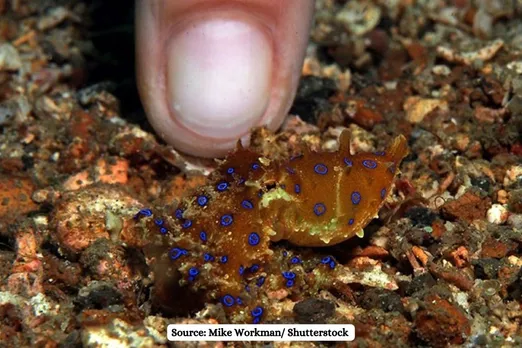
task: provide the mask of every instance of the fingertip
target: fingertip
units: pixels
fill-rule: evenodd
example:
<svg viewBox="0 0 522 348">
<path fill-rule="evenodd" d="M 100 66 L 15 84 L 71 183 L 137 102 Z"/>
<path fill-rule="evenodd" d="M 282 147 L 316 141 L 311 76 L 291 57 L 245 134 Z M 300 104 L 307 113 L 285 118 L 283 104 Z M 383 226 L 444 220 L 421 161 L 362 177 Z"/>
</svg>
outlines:
<svg viewBox="0 0 522 348">
<path fill-rule="evenodd" d="M 169 44 L 167 63 L 167 98 L 171 113 L 180 125 L 202 137 L 215 138 L 235 138 L 246 133 L 262 119 L 269 101 L 272 71 L 273 41 L 270 33 L 252 19 L 227 13 L 223 14 L 210 13 L 194 21 L 189 21 L 178 30 Z"/>
<path fill-rule="evenodd" d="M 238 138 L 247 146 L 252 127 L 265 125 L 272 129 L 278 129 L 291 105 L 296 89 L 308 36 L 309 23 L 292 23 L 296 18 L 284 18 L 286 13 L 279 2 L 255 0 L 244 1 L 240 7 L 235 1 L 215 1 L 203 0 L 181 1 L 159 1 L 152 3 L 142 0 L 137 3 L 137 58 L 138 85 L 143 104 L 150 122 L 161 137 L 179 150 L 202 157 L 221 157 L 234 148 Z"/>
</svg>

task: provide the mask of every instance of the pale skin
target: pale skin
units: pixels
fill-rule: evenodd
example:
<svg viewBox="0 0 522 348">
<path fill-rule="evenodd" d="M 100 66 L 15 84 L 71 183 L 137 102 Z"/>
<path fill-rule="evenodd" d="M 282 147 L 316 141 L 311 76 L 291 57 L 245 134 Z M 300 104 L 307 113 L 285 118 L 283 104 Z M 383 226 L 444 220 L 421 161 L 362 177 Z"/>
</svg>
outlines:
<svg viewBox="0 0 522 348">
<path fill-rule="evenodd" d="M 250 130 L 255 127 L 265 125 L 274 130 L 280 127 L 293 101 L 301 71 L 314 8 L 314 0 L 137 0 L 136 12 L 137 38 L 137 68 L 138 88 L 148 119 L 160 137 L 180 151 L 193 155 L 207 157 L 221 157 L 234 148 L 239 138 L 248 146 Z"/>
</svg>

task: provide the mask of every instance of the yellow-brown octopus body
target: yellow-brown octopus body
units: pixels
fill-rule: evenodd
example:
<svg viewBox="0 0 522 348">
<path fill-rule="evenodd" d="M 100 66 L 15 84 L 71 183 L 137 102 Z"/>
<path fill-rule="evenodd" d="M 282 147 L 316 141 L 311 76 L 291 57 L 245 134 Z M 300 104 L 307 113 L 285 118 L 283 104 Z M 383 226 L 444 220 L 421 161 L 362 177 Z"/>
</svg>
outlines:
<svg viewBox="0 0 522 348">
<path fill-rule="evenodd" d="M 408 152 L 405 137 L 398 136 L 385 152 L 350 155 L 348 133 L 341 134 L 339 151 L 320 153 L 309 151 L 283 162 L 273 162 L 247 149 L 239 148 L 226 159 L 211 177 L 211 184 L 198 189 L 193 196 L 185 199 L 171 216 L 155 217 L 147 210 L 136 215 L 150 218 L 165 250 L 159 257 L 158 261 L 181 275 L 179 284 L 204 293 L 207 301 L 220 301 L 226 310 L 234 314 L 234 322 L 258 322 L 267 314 L 263 312 L 263 304 L 266 300 L 268 291 L 286 287 L 291 292 L 307 282 L 307 270 L 300 256 L 289 256 L 288 262 L 274 262 L 284 257 L 275 253 L 270 243 L 285 240 L 297 246 L 331 246 L 360 234 L 362 230 L 377 213 L 389 194 L 399 165 Z M 333 269 L 335 263 L 330 257 L 322 261 Z"/>
</svg>

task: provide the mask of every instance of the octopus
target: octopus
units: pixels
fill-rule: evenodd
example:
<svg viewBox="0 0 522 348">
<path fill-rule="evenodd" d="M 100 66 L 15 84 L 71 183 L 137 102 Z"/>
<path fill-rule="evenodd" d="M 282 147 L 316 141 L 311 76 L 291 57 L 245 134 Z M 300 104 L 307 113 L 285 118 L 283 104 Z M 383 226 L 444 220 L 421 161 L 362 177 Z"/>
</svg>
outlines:
<svg viewBox="0 0 522 348">
<path fill-rule="evenodd" d="M 335 245 L 356 236 L 362 237 L 364 228 L 378 213 L 390 193 L 401 162 L 408 153 L 407 140 L 401 135 L 395 138 L 385 151 L 350 155 L 348 131 L 342 131 L 338 151 L 320 153 L 309 150 L 283 161 L 273 161 L 239 145 L 237 149 L 227 157 L 211 175 L 208 185 L 197 188 L 193 194 L 183 199 L 173 211 L 157 213 L 149 209 L 142 209 L 135 216 L 136 220 L 143 221 L 152 234 L 149 239 L 155 246 L 154 262 L 164 265 L 161 272 L 175 274 L 177 285 L 202 295 L 205 301 L 220 303 L 233 322 L 259 322 L 273 317 L 265 309 L 274 292 L 283 287 L 290 295 L 296 295 L 312 287 L 311 283 L 322 277 L 326 271 L 335 271 L 336 261 L 332 256 L 325 256 L 318 260 L 306 260 L 298 253 L 273 247 L 281 241 L 300 247 L 322 247 Z"/>
</svg>

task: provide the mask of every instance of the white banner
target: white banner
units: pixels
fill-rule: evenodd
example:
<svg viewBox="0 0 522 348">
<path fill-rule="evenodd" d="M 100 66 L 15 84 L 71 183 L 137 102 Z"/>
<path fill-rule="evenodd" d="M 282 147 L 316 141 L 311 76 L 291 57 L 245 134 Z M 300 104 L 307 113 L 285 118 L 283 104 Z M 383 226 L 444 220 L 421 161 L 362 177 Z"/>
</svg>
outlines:
<svg viewBox="0 0 522 348">
<path fill-rule="evenodd" d="M 168 324 L 167 338 L 171 341 L 353 341 L 355 337 L 355 329 L 353 325 L 349 324 L 319 324 L 315 325 L 303 324 Z"/>
</svg>

